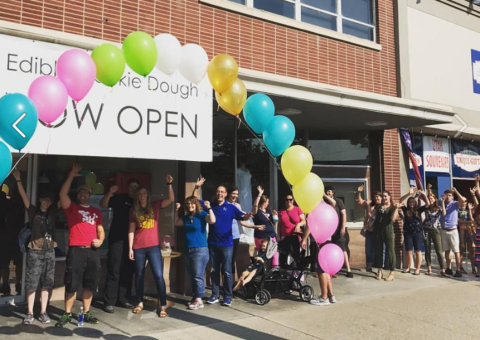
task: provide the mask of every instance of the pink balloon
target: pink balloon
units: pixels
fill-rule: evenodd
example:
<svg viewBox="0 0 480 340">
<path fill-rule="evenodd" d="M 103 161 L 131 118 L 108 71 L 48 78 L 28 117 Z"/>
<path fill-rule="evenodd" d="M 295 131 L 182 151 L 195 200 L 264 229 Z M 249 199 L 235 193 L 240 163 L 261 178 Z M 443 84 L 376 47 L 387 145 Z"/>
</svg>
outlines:
<svg viewBox="0 0 480 340">
<path fill-rule="evenodd" d="M 45 75 L 46 76 L 41 76 L 34 80 L 29 87 L 28 96 L 34 103 L 38 112 L 38 118 L 44 122 L 49 124 L 55 121 L 63 113 L 66 108 L 68 100 L 68 93 L 64 84 L 56 77 Z"/>
<path fill-rule="evenodd" d="M 309 230 L 316 241 L 321 244 L 328 240 L 333 234 L 336 230 L 339 222 L 339 218 L 337 213 L 335 209 L 327 203 L 320 202 L 313 211 L 308 214 L 307 218 Z"/>
<path fill-rule="evenodd" d="M 320 250 L 318 256 L 318 262 L 324 272 L 330 275 L 334 275 L 340 271 L 343 266 L 344 262 L 344 253 L 338 245 L 330 243 L 323 246 Z"/>
<path fill-rule="evenodd" d="M 92 87 L 96 77 L 96 66 L 89 54 L 82 50 L 76 49 L 72 49 L 63 53 L 59 58 L 57 64 L 57 76 L 65 85 L 71 98 L 76 101 L 80 101 L 88 94 Z"/>
</svg>

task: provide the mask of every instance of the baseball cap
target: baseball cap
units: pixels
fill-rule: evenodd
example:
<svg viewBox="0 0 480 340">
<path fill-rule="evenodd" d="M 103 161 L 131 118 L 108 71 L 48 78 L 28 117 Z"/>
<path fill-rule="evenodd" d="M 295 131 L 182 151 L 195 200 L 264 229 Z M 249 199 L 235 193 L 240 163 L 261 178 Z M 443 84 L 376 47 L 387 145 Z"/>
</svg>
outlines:
<svg viewBox="0 0 480 340">
<path fill-rule="evenodd" d="M 49 190 L 47 190 L 43 191 L 39 196 L 39 199 L 45 199 L 47 198 L 53 201 L 54 201 L 55 196 L 54 196 L 53 192 Z"/>
<path fill-rule="evenodd" d="M 79 186 L 76 191 L 77 193 L 82 190 L 85 190 L 89 192 L 89 194 L 92 194 L 92 191 L 90 187 L 89 188 L 86 184 L 82 184 L 84 185 Z"/>
<path fill-rule="evenodd" d="M 333 186 L 332 186 L 328 185 L 330 186 L 325 186 L 325 192 L 330 191 L 330 190 L 333 191 L 334 191 L 334 190 Z"/>
</svg>

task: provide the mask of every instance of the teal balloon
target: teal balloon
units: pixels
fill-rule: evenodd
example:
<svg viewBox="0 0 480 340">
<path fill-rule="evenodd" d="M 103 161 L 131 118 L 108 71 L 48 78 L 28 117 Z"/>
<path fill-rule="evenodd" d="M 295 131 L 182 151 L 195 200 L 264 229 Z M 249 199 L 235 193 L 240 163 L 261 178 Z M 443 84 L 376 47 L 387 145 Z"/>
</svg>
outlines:
<svg viewBox="0 0 480 340">
<path fill-rule="evenodd" d="M 7 177 L 10 172 L 12 165 L 12 156 L 10 150 L 7 146 L 7 145 L 0 141 L 0 186 Z"/>
<path fill-rule="evenodd" d="M 257 93 L 249 97 L 246 102 L 243 109 L 243 114 L 245 119 L 247 123 L 256 133 L 261 134 L 265 131 L 274 117 L 275 107 L 273 102 L 270 97 L 266 95 L 261 93 Z"/>
<path fill-rule="evenodd" d="M 0 137 L 13 148 L 19 150 L 23 149 L 27 144 L 33 135 L 36 129 L 38 121 L 38 117 L 37 110 L 34 104 L 27 96 L 17 93 L 12 94 L 7 94 L 0 98 Z"/>
<path fill-rule="evenodd" d="M 264 131 L 263 136 L 264 141 L 268 149 L 269 149 L 273 156 L 277 157 L 281 155 L 293 142 L 295 137 L 295 127 L 292 121 L 288 118 L 284 116 L 275 116 L 271 121 L 266 130 Z"/>
</svg>

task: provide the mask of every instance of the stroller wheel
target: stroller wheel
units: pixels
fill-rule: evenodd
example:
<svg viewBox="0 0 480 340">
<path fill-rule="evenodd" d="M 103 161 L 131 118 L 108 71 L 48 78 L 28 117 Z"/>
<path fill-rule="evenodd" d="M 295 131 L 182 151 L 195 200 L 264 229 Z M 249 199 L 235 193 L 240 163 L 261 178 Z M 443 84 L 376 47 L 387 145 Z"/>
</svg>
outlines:
<svg viewBox="0 0 480 340">
<path fill-rule="evenodd" d="M 307 285 L 305 285 L 300 289 L 300 293 L 299 294 L 301 299 L 306 302 L 310 301 L 314 296 L 314 291 L 312 287 Z"/>
<path fill-rule="evenodd" d="M 270 293 L 266 290 L 262 289 L 255 295 L 255 300 L 258 305 L 265 305 L 270 301 L 271 297 Z"/>
</svg>

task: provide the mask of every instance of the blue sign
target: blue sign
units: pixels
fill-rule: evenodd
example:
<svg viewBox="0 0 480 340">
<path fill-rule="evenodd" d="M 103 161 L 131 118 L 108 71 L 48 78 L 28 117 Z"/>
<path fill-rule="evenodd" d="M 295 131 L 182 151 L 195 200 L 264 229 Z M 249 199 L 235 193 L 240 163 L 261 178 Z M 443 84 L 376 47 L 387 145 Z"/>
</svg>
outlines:
<svg viewBox="0 0 480 340">
<path fill-rule="evenodd" d="M 463 178 L 474 178 L 474 175 L 479 172 L 480 168 L 480 143 L 476 142 L 472 142 L 461 140 L 452 140 L 452 153 L 452 173 L 454 177 Z"/>
<path fill-rule="evenodd" d="M 471 49 L 472 72 L 473 88 L 473 92 L 477 94 L 480 94 L 480 51 L 475 50 Z"/>
</svg>

